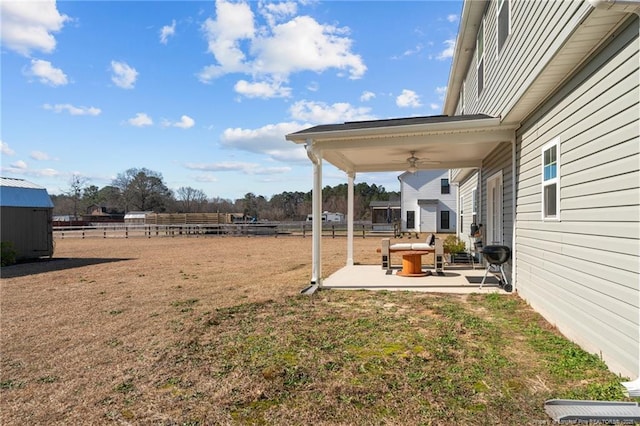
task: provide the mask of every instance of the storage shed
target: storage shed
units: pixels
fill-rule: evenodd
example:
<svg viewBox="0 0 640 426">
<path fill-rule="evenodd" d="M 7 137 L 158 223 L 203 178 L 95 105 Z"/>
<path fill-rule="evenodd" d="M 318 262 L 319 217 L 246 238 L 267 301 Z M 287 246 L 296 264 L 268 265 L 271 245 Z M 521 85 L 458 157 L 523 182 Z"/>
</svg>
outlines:
<svg viewBox="0 0 640 426">
<path fill-rule="evenodd" d="M 52 215 L 53 209 L 53 204 L 50 197 L 45 188 L 22 179 L 0 177 L 0 199 L 1 231 L 0 238 L 2 242 L 10 242 L 16 252 L 16 260 L 29 259 L 53 255 Z"/>
</svg>

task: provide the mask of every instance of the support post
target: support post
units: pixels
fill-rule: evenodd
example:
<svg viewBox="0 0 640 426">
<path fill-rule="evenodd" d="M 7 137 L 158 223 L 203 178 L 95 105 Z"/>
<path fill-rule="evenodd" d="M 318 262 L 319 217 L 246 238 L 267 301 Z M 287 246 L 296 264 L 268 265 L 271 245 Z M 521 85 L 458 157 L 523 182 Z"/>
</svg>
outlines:
<svg viewBox="0 0 640 426">
<path fill-rule="evenodd" d="M 312 141 L 308 140 L 306 146 L 307 154 L 313 164 L 313 179 L 312 202 L 312 269 L 311 286 L 322 287 L 321 278 L 321 248 L 322 226 L 322 159 L 321 152 L 313 149 Z"/>
<path fill-rule="evenodd" d="M 355 172 L 348 172 L 348 201 L 347 224 L 347 258 L 346 262 L 347 266 L 353 266 L 354 262 L 353 256 L 354 236 L 354 186 Z"/>
</svg>

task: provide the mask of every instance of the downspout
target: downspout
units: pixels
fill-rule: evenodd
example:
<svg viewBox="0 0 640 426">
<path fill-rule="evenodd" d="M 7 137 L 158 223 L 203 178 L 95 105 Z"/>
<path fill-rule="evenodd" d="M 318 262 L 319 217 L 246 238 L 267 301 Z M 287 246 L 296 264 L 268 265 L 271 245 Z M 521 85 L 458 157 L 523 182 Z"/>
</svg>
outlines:
<svg viewBox="0 0 640 426">
<path fill-rule="evenodd" d="M 353 256 L 354 236 L 354 186 L 355 172 L 351 171 L 347 173 L 348 177 L 348 192 L 347 235 L 347 255 L 346 266 L 353 266 L 354 264 Z"/>
<path fill-rule="evenodd" d="M 517 200 L 516 177 L 516 137 L 515 130 L 511 141 L 512 149 L 512 200 L 512 249 L 511 247 L 512 255 L 512 271 L 511 277 L 512 291 L 517 292 L 517 252 L 516 239 L 517 225 L 516 218 Z"/>
<path fill-rule="evenodd" d="M 309 138 L 305 144 L 306 152 L 308 157 L 313 164 L 313 178 L 312 201 L 312 273 L 310 285 L 300 292 L 304 294 L 312 294 L 321 287 L 321 258 L 322 208 L 322 160 L 321 156 L 313 147 L 313 141 Z"/>
</svg>

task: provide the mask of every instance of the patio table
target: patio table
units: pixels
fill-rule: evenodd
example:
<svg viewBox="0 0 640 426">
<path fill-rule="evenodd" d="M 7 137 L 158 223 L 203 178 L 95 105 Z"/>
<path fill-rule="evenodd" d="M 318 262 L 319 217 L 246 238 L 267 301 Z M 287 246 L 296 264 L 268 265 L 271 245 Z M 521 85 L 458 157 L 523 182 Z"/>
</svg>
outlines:
<svg viewBox="0 0 640 426">
<path fill-rule="evenodd" d="M 431 271 L 422 271 L 421 257 L 425 254 L 433 253 L 435 250 L 408 250 L 404 251 L 395 251 L 395 253 L 402 255 L 402 270 L 397 272 L 397 275 L 408 277 L 423 277 L 431 274 Z"/>
</svg>

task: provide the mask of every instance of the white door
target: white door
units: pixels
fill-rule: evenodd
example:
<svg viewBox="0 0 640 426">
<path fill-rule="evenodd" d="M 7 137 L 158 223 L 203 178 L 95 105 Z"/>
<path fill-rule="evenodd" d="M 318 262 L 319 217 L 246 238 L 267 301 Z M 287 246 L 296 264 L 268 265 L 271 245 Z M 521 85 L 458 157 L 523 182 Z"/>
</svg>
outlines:
<svg viewBox="0 0 640 426">
<path fill-rule="evenodd" d="M 437 233 L 437 204 L 422 204 L 420 210 L 420 226 L 419 231 L 423 233 Z"/>
<path fill-rule="evenodd" d="M 502 172 L 498 172 L 487 179 L 487 216 L 485 245 L 503 245 L 503 181 Z"/>
</svg>

